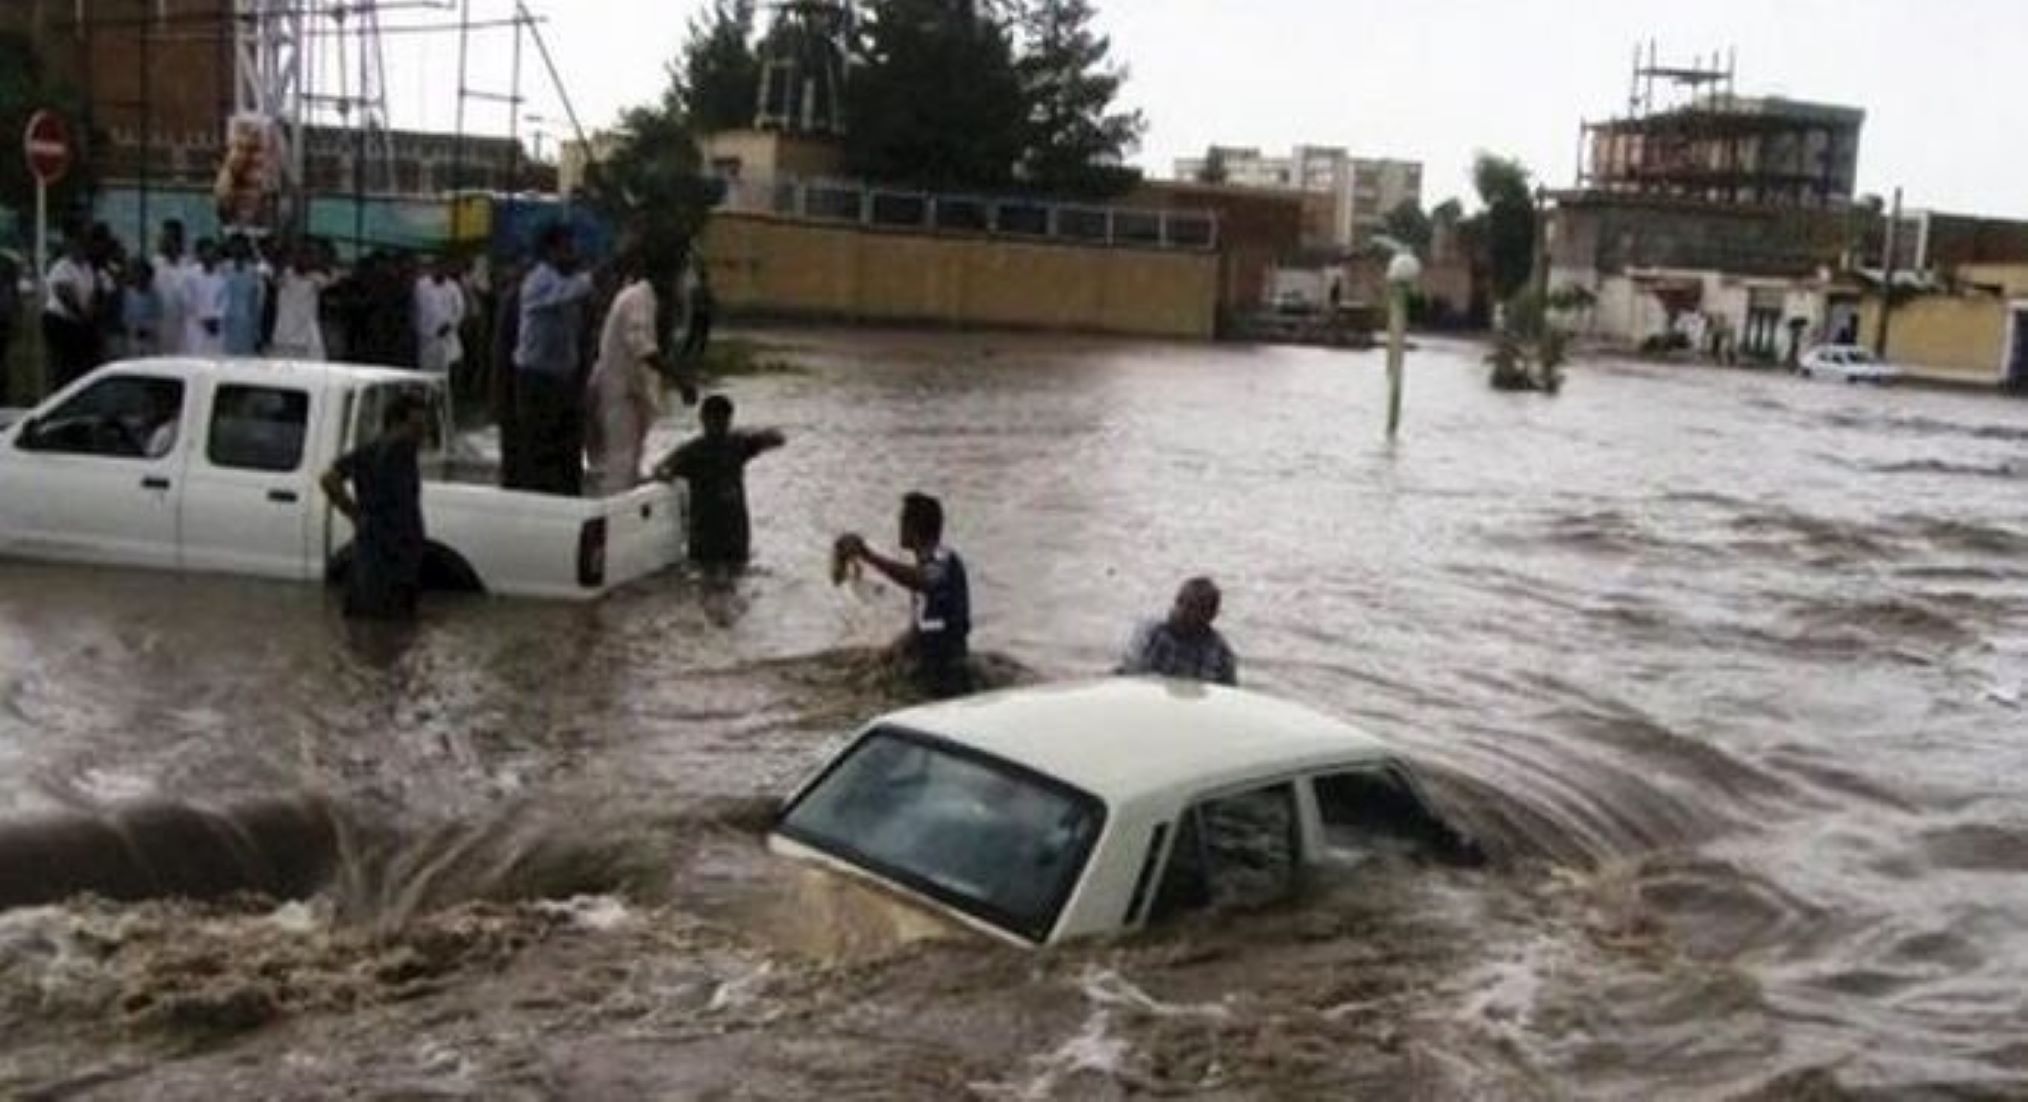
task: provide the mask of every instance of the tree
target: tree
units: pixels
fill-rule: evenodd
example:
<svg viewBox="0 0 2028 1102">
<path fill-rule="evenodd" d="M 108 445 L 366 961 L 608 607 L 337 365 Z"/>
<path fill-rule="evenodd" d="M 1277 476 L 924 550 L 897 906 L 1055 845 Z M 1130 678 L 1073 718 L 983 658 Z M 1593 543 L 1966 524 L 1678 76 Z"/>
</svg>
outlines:
<svg viewBox="0 0 2028 1102">
<path fill-rule="evenodd" d="M 1536 217 L 1527 169 L 1514 160 L 1482 152 L 1476 158 L 1473 170 L 1474 185 L 1484 206 L 1486 262 L 1496 300 L 1508 301 L 1529 282 L 1534 263 Z"/>
<path fill-rule="evenodd" d="M 1105 200 L 1122 193 L 1138 182 L 1139 173 L 1123 164 L 1125 156 L 1136 148 L 1148 125 L 1140 112 L 1112 110 L 1127 75 L 1124 69 L 1109 63 L 1110 40 L 1092 29 L 1095 12 L 1088 0 L 1027 0 L 1017 19 L 1022 52 L 1015 66 L 1029 110 L 1027 145 L 1018 172 L 1025 184 L 1045 194 Z"/>
<path fill-rule="evenodd" d="M 1003 189 L 1011 183 L 1029 142 L 1030 114 L 1007 23 L 976 0 L 870 0 L 863 9 L 865 20 L 847 93 L 850 120 L 845 151 L 848 170 L 865 179 L 906 184 L 930 190 Z"/>
<path fill-rule="evenodd" d="M 1228 182 L 1230 175 L 1225 150 L 1217 145 L 1213 145 L 1208 148 L 1202 164 L 1196 175 L 1197 182 L 1212 185 L 1221 185 Z"/>
<path fill-rule="evenodd" d="M 755 114 L 761 65 L 752 44 L 756 17 L 756 0 L 714 0 L 707 12 L 692 17 L 678 70 L 672 73 L 671 91 L 678 97 L 678 105 L 687 115 L 691 129 L 703 134 L 752 126 Z"/>
<path fill-rule="evenodd" d="M 1424 214 L 1416 200 L 1410 199 L 1403 201 L 1385 216 L 1381 231 L 1387 236 L 1419 253 L 1427 253 L 1433 237 L 1433 225 L 1430 217 Z"/>
<path fill-rule="evenodd" d="M 657 264 L 668 264 L 684 254 L 720 195 L 720 186 L 702 175 L 700 154 L 686 118 L 675 106 L 681 96 L 672 88 L 658 105 L 633 108 L 623 115 L 617 144 L 609 157 L 592 168 L 588 180 L 588 201 L 592 207 L 613 220 Z"/>
</svg>

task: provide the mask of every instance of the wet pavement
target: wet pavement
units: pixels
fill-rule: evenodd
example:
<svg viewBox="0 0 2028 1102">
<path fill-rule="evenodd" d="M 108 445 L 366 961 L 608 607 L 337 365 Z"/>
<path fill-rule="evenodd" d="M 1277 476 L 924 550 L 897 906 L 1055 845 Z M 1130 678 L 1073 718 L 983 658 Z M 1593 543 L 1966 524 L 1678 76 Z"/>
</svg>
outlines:
<svg viewBox="0 0 2028 1102">
<path fill-rule="evenodd" d="M 586 608 L 476 599 L 438 602 L 403 647 L 359 647 L 321 591 L 259 582 L 0 564 L 0 815 L 16 818 L 158 800 L 220 807 L 291 798 L 343 817 L 345 874 L 312 900 L 68 905 L 0 914 L 0 1093 L 35 1097 L 1129 1097 L 2022 1097 L 2028 1087 L 2028 817 L 2018 793 L 2028 758 L 2028 405 L 1968 394 L 1855 388 L 1772 375 L 1603 361 L 1579 363 L 1560 398 L 1492 393 L 1471 345 L 1431 342 L 1412 357 L 1404 437 L 1384 443 L 1379 354 L 990 336 L 801 331 L 769 335 L 803 370 L 729 380 L 744 424 L 782 427 L 791 444 L 751 468 L 757 567 L 733 583 L 673 573 Z M 771 802 L 857 723 L 895 701 L 873 653 L 905 620 L 896 592 L 828 578 L 831 537 L 853 528 L 889 545 L 900 493 L 938 493 L 972 571 L 979 646 L 1014 680 L 1102 673 L 1138 617 L 1159 613 L 1182 576 L 1215 574 L 1244 682 L 1358 722 L 1418 760 L 1444 803 L 1503 857 L 1490 872 L 1370 866 L 1289 908 L 1186 925 L 1136 941 L 1032 954 L 947 936 L 878 901 L 767 857 L 757 839 Z"/>
</svg>

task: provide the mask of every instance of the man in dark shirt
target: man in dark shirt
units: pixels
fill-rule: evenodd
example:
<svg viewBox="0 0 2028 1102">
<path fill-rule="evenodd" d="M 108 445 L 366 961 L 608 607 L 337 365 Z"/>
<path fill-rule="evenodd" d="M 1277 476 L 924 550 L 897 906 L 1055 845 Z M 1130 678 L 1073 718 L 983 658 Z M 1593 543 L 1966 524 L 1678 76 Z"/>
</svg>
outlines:
<svg viewBox="0 0 2028 1102">
<path fill-rule="evenodd" d="M 1137 629 L 1117 671 L 1122 674 L 1145 674 L 1203 681 L 1231 686 L 1237 684 L 1237 657 L 1213 624 L 1220 610 L 1221 593 L 1209 577 L 1194 577 L 1182 584 L 1167 619 L 1147 621 Z"/>
<path fill-rule="evenodd" d="M 689 557 L 699 565 L 736 566 L 744 564 L 750 556 L 750 523 L 744 487 L 744 471 L 747 463 L 765 452 L 785 445 L 785 437 L 777 430 L 733 431 L 734 404 L 724 395 L 713 395 L 703 401 L 700 412 L 703 434 L 683 444 L 657 465 L 653 475 L 662 481 L 685 480 L 689 491 Z"/>
<path fill-rule="evenodd" d="M 380 436 L 339 458 L 323 476 L 320 484 L 335 508 L 354 523 L 355 536 L 344 607 L 347 617 L 388 620 L 412 619 L 419 593 L 426 536 L 420 504 L 419 448 L 429 429 L 426 404 L 411 394 L 400 394 L 389 403 Z"/>
<path fill-rule="evenodd" d="M 914 562 L 891 558 L 872 550 L 858 534 L 847 534 L 838 540 L 838 552 L 843 560 L 865 562 L 894 583 L 913 592 L 913 616 L 903 645 L 913 663 L 918 684 L 930 697 L 942 699 L 962 695 L 971 690 L 967 642 L 971 623 L 968 577 L 962 558 L 942 544 L 944 516 L 940 501 L 928 495 L 912 492 L 904 497 L 900 521 L 900 542 Z"/>
</svg>

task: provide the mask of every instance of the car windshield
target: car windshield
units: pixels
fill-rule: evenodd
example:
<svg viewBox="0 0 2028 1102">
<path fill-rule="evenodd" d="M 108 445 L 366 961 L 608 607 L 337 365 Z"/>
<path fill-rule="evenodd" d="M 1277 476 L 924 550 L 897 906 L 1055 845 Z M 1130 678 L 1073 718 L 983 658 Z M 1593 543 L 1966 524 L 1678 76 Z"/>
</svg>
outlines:
<svg viewBox="0 0 2028 1102">
<path fill-rule="evenodd" d="M 1871 353 L 1863 349 L 1855 348 L 1846 351 L 1845 356 L 1846 362 L 1853 364 L 1869 364 L 1874 362 Z"/>
<path fill-rule="evenodd" d="M 1090 795 L 1011 764 L 911 732 L 882 727 L 865 736 L 785 813 L 779 827 L 781 833 L 945 902 L 973 916 L 1037 942 L 1046 940 L 1090 853 L 1105 818 L 1102 804 Z"/>
</svg>

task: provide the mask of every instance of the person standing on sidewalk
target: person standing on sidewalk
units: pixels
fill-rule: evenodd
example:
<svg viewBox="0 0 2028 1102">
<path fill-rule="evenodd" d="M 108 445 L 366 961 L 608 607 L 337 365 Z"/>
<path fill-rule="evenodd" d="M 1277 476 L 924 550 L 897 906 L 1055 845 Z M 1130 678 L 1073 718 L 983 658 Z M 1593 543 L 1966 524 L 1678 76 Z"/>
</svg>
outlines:
<svg viewBox="0 0 2028 1102">
<path fill-rule="evenodd" d="M 152 266 L 154 286 L 161 306 L 157 344 L 163 355 L 175 355 L 186 351 L 185 342 L 188 284 L 195 267 L 186 252 L 184 224 L 179 220 L 171 219 L 163 222 Z"/>
<path fill-rule="evenodd" d="M 82 232 L 67 234 L 63 253 L 47 273 L 41 323 L 50 374 L 50 390 L 60 390 L 94 368 L 94 325 L 97 276 L 89 260 Z"/>
<path fill-rule="evenodd" d="M 270 355 L 279 359 L 320 362 L 327 358 L 321 320 L 322 295 L 333 279 L 323 268 L 311 243 L 303 242 L 295 247 L 287 265 L 277 277 L 275 296 L 275 323 L 269 346 Z"/>
</svg>

